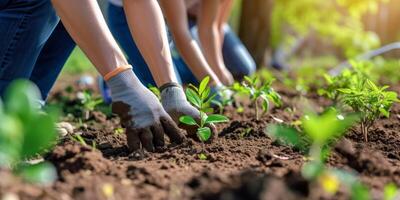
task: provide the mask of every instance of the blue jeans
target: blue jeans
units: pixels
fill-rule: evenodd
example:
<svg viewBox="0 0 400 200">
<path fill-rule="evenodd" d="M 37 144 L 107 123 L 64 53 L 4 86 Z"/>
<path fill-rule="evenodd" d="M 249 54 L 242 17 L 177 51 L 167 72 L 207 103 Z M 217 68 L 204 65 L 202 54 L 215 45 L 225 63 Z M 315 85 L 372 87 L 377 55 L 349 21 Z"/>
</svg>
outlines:
<svg viewBox="0 0 400 200">
<path fill-rule="evenodd" d="M 3 96 L 6 89 L 13 80 L 18 79 L 34 79 L 41 78 L 41 75 L 35 73 L 36 62 L 42 49 L 59 20 L 49 0 L 0 0 L 0 96 Z"/>
</svg>

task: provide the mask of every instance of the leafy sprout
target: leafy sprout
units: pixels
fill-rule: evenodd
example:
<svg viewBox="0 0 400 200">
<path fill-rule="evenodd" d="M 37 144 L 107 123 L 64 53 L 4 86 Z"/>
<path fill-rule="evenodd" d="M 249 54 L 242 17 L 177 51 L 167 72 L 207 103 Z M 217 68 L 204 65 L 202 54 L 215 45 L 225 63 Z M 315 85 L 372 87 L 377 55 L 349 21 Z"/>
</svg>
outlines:
<svg viewBox="0 0 400 200">
<path fill-rule="evenodd" d="M 325 191 L 332 193 L 336 193 L 340 183 L 352 186 L 352 193 L 359 193 L 365 194 L 365 188 L 355 179 L 353 175 L 337 170 L 332 170 L 325 167 L 325 161 L 330 152 L 329 150 L 333 140 L 339 138 L 358 120 L 358 116 L 354 115 L 345 116 L 338 114 L 336 110 L 330 109 L 321 115 L 313 114 L 305 115 L 302 119 L 302 123 L 303 133 L 299 133 L 296 129 L 281 125 L 273 125 L 268 127 L 267 132 L 269 136 L 283 144 L 297 147 L 300 149 L 304 149 L 308 147 L 301 135 L 304 135 L 311 140 L 311 145 L 308 152 L 311 158 L 309 162 L 303 165 L 302 172 L 303 177 L 309 180 L 316 181 L 321 184 Z"/>
<path fill-rule="evenodd" d="M 363 82 L 360 82 L 348 88 L 339 89 L 340 95 L 341 93 L 343 103 L 348 106 L 361 115 L 361 133 L 363 134 L 365 141 L 368 141 L 368 133 L 370 129 L 373 125 L 375 120 L 376 119 L 382 116 L 389 117 L 390 113 L 390 109 L 395 102 L 399 102 L 396 92 L 386 91 L 388 86 L 379 87 L 371 81 L 367 79 Z"/>
<path fill-rule="evenodd" d="M 213 104 L 217 106 L 220 114 L 222 115 L 225 107 L 230 105 L 232 104 L 234 100 L 232 95 L 230 89 L 226 88 L 222 88 L 224 89 L 218 91 L 218 93 L 219 99 L 214 99 L 210 102 Z"/>
<path fill-rule="evenodd" d="M 20 80 L 12 83 L 6 92 L 4 106 L 0 104 L 0 167 L 11 168 L 15 173 L 20 175 L 27 180 L 35 183 L 48 184 L 56 179 L 56 172 L 54 167 L 48 162 L 43 162 L 35 164 L 24 163 L 24 161 L 35 157 L 46 152 L 55 144 L 57 137 L 55 126 L 55 121 L 56 117 L 55 113 L 45 114 L 40 111 L 37 101 L 41 97 L 38 89 L 29 81 Z"/>
<path fill-rule="evenodd" d="M 205 142 L 209 140 L 211 136 L 211 130 L 207 125 L 218 123 L 228 122 L 229 120 L 228 118 L 222 115 L 216 114 L 207 115 L 206 112 L 210 110 L 209 103 L 214 99 L 215 95 L 210 97 L 211 90 L 208 86 L 209 81 L 209 77 L 205 77 L 201 82 L 199 87 L 191 85 L 186 90 L 186 94 L 187 98 L 195 107 L 199 109 L 200 115 L 200 122 L 197 122 L 193 117 L 185 115 L 180 117 L 180 122 L 184 123 L 184 124 L 193 126 L 197 126 L 197 135 L 201 142 Z"/>
<path fill-rule="evenodd" d="M 282 105 L 281 98 L 279 94 L 272 88 L 272 80 L 268 81 L 267 81 L 263 84 L 261 84 L 259 79 L 257 76 L 251 77 L 245 76 L 244 78 L 245 80 L 240 84 L 237 83 L 232 86 L 233 90 L 239 93 L 243 93 L 249 96 L 250 100 L 255 104 L 256 115 L 256 119 L 259 120 L 261 116 L 260 113 L 260 109 L 264 112 L 261 114 L 265 114 L 269 109 L 270 105 L 270 101 L 272 101 L 275 105 L 280 106 Z M 259 102 L 260 100 L 261 102 L 261 109 L 259 103 Z"/>
</svg>

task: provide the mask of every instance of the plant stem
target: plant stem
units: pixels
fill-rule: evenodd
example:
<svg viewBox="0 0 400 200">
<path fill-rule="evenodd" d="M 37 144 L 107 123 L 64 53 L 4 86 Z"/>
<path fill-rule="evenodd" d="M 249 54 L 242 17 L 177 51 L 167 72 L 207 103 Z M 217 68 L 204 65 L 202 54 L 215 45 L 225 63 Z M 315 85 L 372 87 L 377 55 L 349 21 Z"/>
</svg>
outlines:
<svg viewBox="0 0 400 200">
<path fill-rule="evenodd" d="M 259 112 L 258 103 L 258 99 L 256 99 L 255 102 L 256 118 L 258 121 L 260 117 L 259 116 Z"/>
</svg>

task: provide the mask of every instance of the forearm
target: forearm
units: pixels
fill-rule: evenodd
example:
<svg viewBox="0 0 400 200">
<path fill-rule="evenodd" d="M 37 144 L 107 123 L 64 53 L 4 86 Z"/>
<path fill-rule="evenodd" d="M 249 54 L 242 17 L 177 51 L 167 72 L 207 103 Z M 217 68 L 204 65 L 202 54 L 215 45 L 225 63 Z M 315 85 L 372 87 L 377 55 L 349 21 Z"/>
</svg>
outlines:
<svg viewBox="0 0 400 200">
<path fill-rule="evenodd" d="M 130 29 L 135 41 L 139 48 L 141 53 L 149 67 L 158 86 L 173 82 L 178 82 L 173 68 L 173 64 L 168 42 L 166 30 L 161 10 L 156 0 L 124 0 L 124 7 Z"/>
<path fill-rule="evenodd" d="M 202 80 L 205 76 L 210 76 L 211 80 L 211 84 L 217 85 L 221 83 L 220 82 L 217 76 L 212 70 L 206 60 L 198 44 L 192 37 L 189 31 L 187 18 L 185 4 L 183 0 L 159 0 L 160 4 L 163 10 L 164 16 L 165 16 L 176 45 L 180 54 L 198 80 Z"/>
<path fill-rule="evenodd" d="M 220 38 L 221 46 L 223 46 L 223 43 L 225 34 L 224 27 L 227 23 L 229 19 L 233 6 L 234 1 L 232 0 L 220 0 L 222 1 L 218 12 L 218 26 Z"/>
<path fill-rule="evenodd" d="M 218 23 L 217 18 L 218 20 L 219 1 L 211 0 L 203 0 L 201 4 L 200 9 L 198 20 L 198 31 L 202 49 L 205 56 L 208 62 L 216 73 L 220 79 L 225 80 L 224 83 L 227 84 L 232 81 L 227 79 L 227 77 L 224 78 L 227 72 L 224 62 L 222 53 L 222 49 L 219 32 Z"/>
<path fill-rule="evenodd" d="M 115 69 L 122 66 L 128 65 L 128 63 L 109 30 L 103 17 L 99 7 L 96 1 L 88 0 L 52 0 L 53 5 L 69 33 L 78 45 L 84 52 L 100 73 L 104 76 Z"/>
</svg>

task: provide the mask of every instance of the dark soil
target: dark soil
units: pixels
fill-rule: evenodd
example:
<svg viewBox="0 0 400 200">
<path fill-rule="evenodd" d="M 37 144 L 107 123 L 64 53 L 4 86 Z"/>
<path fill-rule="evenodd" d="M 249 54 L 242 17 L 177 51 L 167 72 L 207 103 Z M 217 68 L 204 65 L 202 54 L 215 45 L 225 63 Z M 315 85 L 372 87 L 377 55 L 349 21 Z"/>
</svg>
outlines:
<svg viewBox="0 0 400 200">
<path fill-rule="evenodd" d="M 253 107 L 247 103 L 243 113 L 237 113 L 235 107 L 229 107 L 224 112 L 232 121 L 217 127 L 220 134 L 211 144 L 206 144 L 204 150 L 208 160 L 201 160 L 198 155 L 202 152 L 202 145 L 190 139 L 178 146 L 170 145 L 157 153 L 147 154 L 141 160 L 135 155 L 129 154 L 124 134 L 119 134 L 114 130 L 119 127 L 117 119 L 94 114 L 94 118 L 79 129 L 87 144 L 96 143 L 96 149 L 82 145 L 65 137 L 45 158 L 55 164 L 60 178 L 53 185 L 45 187 L 34 186 L 23 183 L 5 171 L 0 171 L 0 197 L 7 192 L 16 194 L 22 199 L 203 199 L 207 200 L 276 199 L 349 199 L 348 191 L 342 190 L 334 196 L 330 196 L 317 186 L 303 179 L 300 174 L 300 170 L 306 159 L 304 154 L 291 148 L 278 145 L 265 135 L 265 129 L 269 124 L 282 122 L 288 124 L 297 120 L 306 105 L 296 92 L 278 87 L 284 101 L 283 108 L 274 108 L 257 122 Z M 363 183 L 370 187 L 374 199 L 381 199 L 383 188 L 388 182 L 400 185 L 400 104 L 393 107 L 390 119 L 379 119 L 369 134 L 369 142 L 364 142 L 362 135 L 354 131 L 349 131 L 345 138 L 339 141 L 328 160 L 328 165 L 334 167 L 358 174 Z M 308 95 L 309 105 L 319 111 L 331 102 L 315 95 Z"/>
</svg>

